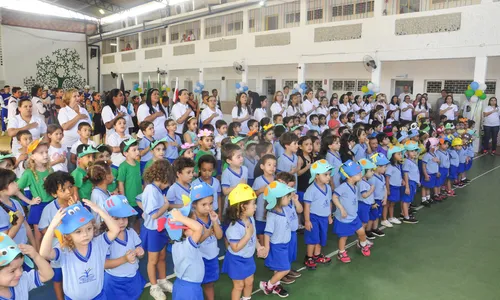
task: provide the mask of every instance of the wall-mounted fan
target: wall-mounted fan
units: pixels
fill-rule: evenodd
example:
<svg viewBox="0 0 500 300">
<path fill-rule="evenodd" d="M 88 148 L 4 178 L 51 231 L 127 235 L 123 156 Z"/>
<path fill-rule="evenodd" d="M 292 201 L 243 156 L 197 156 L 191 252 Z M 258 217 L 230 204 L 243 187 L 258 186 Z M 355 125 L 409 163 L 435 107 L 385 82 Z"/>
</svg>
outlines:
<svg viewBox="0 0 500 300">
<path fill-rule="evenodd" d="M 375 59 L 372 57 L 368 55 L 365 55 L 363 59 L 363 64 L 365 68 L 368 72 L 372 72 L 377 69 L 377 65 Z"/>
<path fill-rule="evenodd" d="M 160 70 L 158 67 L 157 69 L 157 73 L 161 75 L 167 75 L 168 74 L 167 71 L 163 70 Z"/>
<path fill-rule="evenodd" d="M 245 70 L 243 66 L 238 62 L 234 62 L 233 65 L 233 67 L 234 71 L 238 74 L 243 74 L 241 73 L 245 71 Z"/>
</svg>

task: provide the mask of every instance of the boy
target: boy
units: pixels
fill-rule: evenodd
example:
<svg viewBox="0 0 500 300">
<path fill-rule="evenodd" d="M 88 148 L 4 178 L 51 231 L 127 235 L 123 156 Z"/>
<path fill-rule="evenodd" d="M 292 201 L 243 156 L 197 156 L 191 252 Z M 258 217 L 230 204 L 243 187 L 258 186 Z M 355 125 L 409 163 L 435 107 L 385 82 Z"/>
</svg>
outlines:
<svg viewBox="0 0 500 300">
<path fill-rule="evenodd" d="M 249 129 L 249 132 L 254 132 L 259 130 L 259 122 L 257 120 L 251 119 L 250 119 L 247 124 Z"/>
<path fill-rule="evenodd" d="M 173 166 L 174 171 L 176 175 L 177 180 L 169 189 L 166 196 L 170 204 L 168 208 L 182 208 L 183 206 L 182 195 L 189 196 L 190 192 L 191 184 L 194 174 L 194 168 L 195 166 L 194 161 L 188 158 L 180 157 L 174 161 Z"/>
<path fill-rule="evenodd" d="M 277 172 L 286 172 L 290 173 L 294 175 L 297 183 L 298 160 L 296 153 L 298 149 L 298 137 L 293 133 L 284 133 L 280 139 L 280 143 L 285 150 L 283 154 L 278 158 L 277 163 Z M 297 187 L 297 184 L 294 186 Z"/>
<path fill-rule="evenodd" d="M 339 117 L 339 111 L 337 108 L 334 108 L 330 109 L 330 118 L 328 122 L 329 129 L 330 128 L 334 130 L 338 130 L 339 126 L 340 128 L 340 123 L 338 119 Z"/>
<path fill-rule="evenodd" d="M 373 134 L 372 132 L 371 136 L 376 137 L 378 134 L 382 133 L 383 128 L 383 124 L 379 121 L 378 120 L 374 120 L 371 125 L 372 125 L 373 130 Z"/>
<path fill-rule="evenodd" d="M 27 149 L 30 144 L 31 144 L 32 140 L 32 135 L 30 131 L 28 130 L 20 130 L 16 135 L 17 140 L 19 141 L 19 145 L 21 146 L 16 154 L 15 171 L 17 178 L 20 178 L 24 172 L 25 168 L 25 162 L 26 162 L 28 158 Z"/>
<path fill-rule="evenodd" d="M 310 130 L 314 130 L 318 132 L 321 132 L 321 130 L 319 126 L 319 119 L 318 115 L 314 114 L 311 114 L 309 117 L 310 123 L 309 128 Z"/>
<path fill-rule="evenodd" d="M 246 141 L 245 147 L 244 166 L 246 166 L 248 170 L 248 185 L 252 186 L 254 181 L 254 171 L 258 162 L 258 158 L 259 159 L 256 155 L 256 146 L 257 142 L 251 140 L 247 142 Z"/>
<path fill-rule="evenodd" d="M 77 154 L 78 152 L 77 161 L 78 163 L 76 169 L 70 174 L 73 176 L 75 183 L 73 189 L 73 197 L 77 200 L 90 199 L 91 194 L 92 190 L 92 183 L 88 179 L 87 170 L 91 162 L 93 162 L 94 154 L 98 152 L 91 146 L 83 144 L 77 147 Z"/>
<path fill-rule="evenodd" d="M 222 220 L 222 210 L 218 208 L 222 206 L 221 200 L 222 202 L 221 194 L 222 192 L 220 182 L 218 179 L 212 176 L 212 172 L 216 169 L 216 161 L 214 157 L 210 155 L 206 155 L 202 157 L 198 160 L 199 177 L 193 181 L 193 187 L 203 182 L 207 183 L 211 187 L 213 191 L 213 209 L 218 215 L 220 220 Z"/>
<path fill-rule="evenodd" d="M 76 164 L 77 156 L 77 147 L 82 144 L 89 145 L 96 147 L 95 143 L 94 142 L 90 140 L 91 132 L 92 134 L 92 129 L 90 124 L 86 122 L 83 122 L 78 125 L 78 128 L 77 132 L 80 137 L 78 141 L 74 144 L 72 146 L 70 150 L 71 155 L 70 159 L 72 164 Z"/>
<path fill-rule="evenodd" d="M 284 149 L 279 142 L 274 142 L 273 146 L 275 157 L 279 157 L 284 153 Z M 286 132 L 286 128 L 283 126 L 275 126 L 274 131 L 276 140 L 279 140 L 282 135 Z"/>
<path fill-rule="evenodd" d="M 225 204 L 223 209 L 227 209 L 227 197 L 232 190 L 240 183 L 247 183 L 248 177 L 248 169 L 243 164 L 244 160 L 241 148 L 235 144 L 230 143 L 226 144 L 222 147 L 222 157 L 223 161 L 227 163 L 228 167 L 223 171 L 221 178 L 221 185 L 223 193 L 225 197 Z"/>
<path fill-rule="evenodd" d="M 137 140 L 131 138 L 120 143 L 120 150 L 125 158 L 124 162 L 119 165 L 117 178 L 119 194 L 126 196 L 129 203 L 138 213 L 137 217 L 133 217 L 135 220 L 131 220 L 131 224 L 136 232 L 140 233 L 140 222 L 136 222 L 138 218 L 142 215 L 142 210 L 138 206 L 136 200 L 137 195 L 142 194 L 142 184 L 140 166 L 137 160 L 140 154 Z"/>
<path fill-rule="evenodd" d="M 273 115 L 273 124 L 276 125 L 280 124 L 283 125 L 283 116 L 280 114 L 277 114 Z"/>
</svg>

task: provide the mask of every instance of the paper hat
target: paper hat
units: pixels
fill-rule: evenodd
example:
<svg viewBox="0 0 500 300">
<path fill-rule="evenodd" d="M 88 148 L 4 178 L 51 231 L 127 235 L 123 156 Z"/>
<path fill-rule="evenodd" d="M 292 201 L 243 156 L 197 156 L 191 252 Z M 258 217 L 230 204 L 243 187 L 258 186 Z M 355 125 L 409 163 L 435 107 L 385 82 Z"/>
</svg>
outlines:
<svg viewBox="0 0 500 300">
<path fill-rule="evenodd" d="M 167 222 L 168 226 L 166 226 L 166 229 L 169 237 L 173 240 L 178 241 L 181 239 L 182 235 L 182 230 L 184 229 L 188 229 L 188 227 L 179 222 L 174 222 L 170 219 L 172 219 L 172 215 L 168 212 L 166 219 L 167 217 Z M 182 200 L 184 205 L 182 208 L 178 209 L 184 217 L 189 217 L 191 210 L 192 204 L 191 200 L 188 196 L 184 195 L 182 195 Z"/>
<path fill-rule="evenodd" d="M 160 143 L 166 143 L 167 141 L 166 137 L 158 140 L 153 141 L 150 145 L 150 149 L 152 150 L 157 147 Z"/>
<path fill-rule="evenodd" d="M 418 137 L 419 135 L 419 131 L 416 129 L 411 129 L 408 135 L 408 138 Z"/>
<path fill-rule="evenodd" d="M 254 129 L 255 130 L 250 130 L 247 134 L 248 137 L 250 137 L 258 133 L 258 130 Z"/>
<path fill-rule="evenodd" d="M 413 130 L 417 130 L 418 128 L 418 123 L 416 122 L 414 122 L 410 124 L 410 131 Z"/>
<path fill-rule="evenodd" d="M 122 195 L 114 195 L 107 199 L 104 204 L 104 207 L 110 216 L 120 218 L 125 218 L 139 214 L 129 203 L 126 197 Z"/>
<path fill-rule="evenodd" d="M 381 166 L 388 165 L 390 162 L 386 157 L 384 154 L 380 153 L 374 153 L 370 158 L 375 165 L 377 166 Z"/>
<path fill-rule="evenodd" d="M 36 140 L 35 140 L 30 143 L 27 148 L 27 154 L 32 154 L 40 144 L 42 142 L 43 138 L 41 138 Z"/>
<path fill-rule="evenodd" d="M 468 123 L 468 119 L 463 117 L 461 118 L 459 118 L 459 122 L 462 123 Z"/>
<path fill-rule="evenodd" d="M 13 154 L 9 153 L 10 154 L 6 154 L 4 155 L 0 154 L 0 162 L 1 162 L 7 159 L 14 159 L 15 161 L 15 156 Z"/>
<path fill-rule="evenodd" d="M 186 150 L 190 149 L 191 148 L 195 147 L 195 144 L 187 143 L 185 143 L 180 146 L 181 150 L 179 151 L 179 155 L 182 156 Z"/>
<path fill-rule="evenodd" d="M 393 126 L 390 125 L 386 126 L 383 130 L 383 131 L 388 137 L 392 137 L 393 136 L 392 127 Z"/>
<path fill-rule="evenodd" d="M 401 131 L 401 135 L 398 139 L 397 138 L 398 142 L 401 142 L 405 139 L 409 138 L 409 137 L 406 131 Z"/>
<path fill-rule="evenodd" d="M 394 153 L 403 152 L 404 150 L 404 148 L 402 147 L 390 145 L 387 154 L 387 159 L 388 157 L 389 161 Z"/>
<path fill-rule="evenodd" d="M 21 252 L 17 245 L 8 235 L 4 233 L 0 233 L 0 267 L 6 266 L 12 262 Z M 34 267 L 33 261 L 26 255 L 24 255 L 24 261 L 29 267 L 33 269 Z"/>
<path fill-rule="evenodd" d="M 470 130 L 467 130 L 467 133 L 473 137 L 478 137 L 478 133 L 477 135 L 476 130 L 472 129 L 468 129 Z"/>
<path fill-rule="evenodd" d="M 208 137 L 213 136 L 213 132 L 207 129 L 203 129 L 201 130 L 200 130 L 197 136 L 201 138 L 202 137 Z"/>
<path fill-rule="evenodd" d="M 259 144 L 257 142 L 253 140 L 250 140 L 245 143 L 245 148 L 246 148 L 253 144 Z"/>
<path fill-rule="evenodd" d="M 311 177 L 309 181 L 309 183 L 311 183 L 315 180 L 315 176 L 319 174 L 322 174 L 332 170 L 333 172 L 334 167 L 329 164 L 324 158 L 313 163 L 310 169 Z"/>
<path fill-rule="evenodd" d="M 126 152 L 132 144 L 137 142 L 137 140 L 133 138 L 131 138 L 129 139 L 124 141 L 125 146 L 123 150 L 123 152 Z"/>
<path fill-rule="evenodd" d="M 265 133 L 270 130 L 274 128 L 274 125 L 272 124 L 266 124 L 268 125 L 264 125 L 262 129 L 263 132 Z"/>
<path fill-rule="evenodd" d="M 438 138 L 434 138 L 432 137 L 428 139 L 428 143 L 429 142 L 431 147 L 433 148 L 437 147 L 438 143 L 439 145 L 439 140 Z"/>
<path fill-rule="evenodd" d="M 441 126 L 437 128 L 436 131 L 436 132 L 438 135 L 443 133 L 444 130 L 442 126 Z"/>
<path fill-rule="evenodd" d="M 376 166 L 373 162 L 368 159 L 364 158 L 363 158 L 359 160 L 358 163 L 361 167 L 364 170 L 375 169 L 376 167 Z"/>
<path fill-rule="evenodd" d="M 193 202 L 209 197 L 213 197 L 214 193 L 214 191 L 207 183 L 203 182 L 201 182 L 191 187 L 190 198 Z M 216 201 L 216 199 L 213 200 Z"/>
<path fill-rule="evenodd" d="M 228 197 L 229 203 L 231 206 L 239 203 L 251 200 L 258 198 L 257 197 L 254 191 L 250 186 L 246 184 L 240 183 L 229 193 Z"/>
<path fill-rule="evenodd" d="M 429 133 L 431 129 L 432 128 L 428 125 L 419 131 L 422 133 L 422 132 L 428 134 L 429 134 Z"/>
<path fill-rule="evenodd" d="M 239 137 L 231 137 L 231 142 L 232 144 L 236 144 L 241 141 L 245 139 L 246 138 L 242 137 L 238 136 Z"/>
<path fill-rule="evenodd" d="M 450 122 L 446 124 L 444 128 L 446 130 L 451 130 L 455 129 L 455 125 L 451 122 Z"/>
<path fill-rule="evenodd" d="M 304 126 L 300 125 L 296 125 L 298 126 L 293 126 L 291 129 L 291 131 L 300 130 L 302 130 L 302 127 Z"/>
<path fill-rule="evenodd" d="M 442 138 L 441 139 L 440 137 L 439 142 L 441 145 L 447 142 L 451 144 L 451 143 L 454 138 L 453 136 L 450 137 L 448 136 Z"/>
<path fill-rule="evenodd" d="M 462 146 L 463 144 L 463 142 L 461 138 L 454 138 L 451 145 L 454 147 L 457 146 Z"/>
<path fill-rule="evenodd" d="M 287 185 L 283 183 L 277 181 L 273 181 L 265 188 L 263 197 L 268 203 L 266 207 L 268 210 L 272 209 L 276 206 L 277 200 L 277 199 L 289 194 L 295 191 L 295 189 L 290 187 Z"/>
<path fill-rule="evenodd" d="M 78 154 L 78 158 L 81 158 L 87 155 L 93 154 L 95 153 L 99 153 L 99 151 L 95 149 L 90 145 L 86 147 L 82 152 Z"/>
<path fill-rule="evenodd" d="M 70 206 L 65 209 L 66 214 L 63 218 L 61 224 L 57 228 L 61 234 L 69 234 L 73 232 L 79 228 L 87 224 L 94 219 L 93 215 L 80 203 L 78 203 Z"/>
<path fill-rule="evenodd" d="M 340 168 L 339 171 L 343 179 L 346 179 L 356 175 L 362 173 L 362 169 L 360 165 L 356 163 L 351 160 L 347 160 Z"/>
<path fill-rule="evenodd" d="M 418 143 L 410 140 L 405 143 L 404 148 L 407 151 L 420 151 L 420 149 Z"/>
</svg>

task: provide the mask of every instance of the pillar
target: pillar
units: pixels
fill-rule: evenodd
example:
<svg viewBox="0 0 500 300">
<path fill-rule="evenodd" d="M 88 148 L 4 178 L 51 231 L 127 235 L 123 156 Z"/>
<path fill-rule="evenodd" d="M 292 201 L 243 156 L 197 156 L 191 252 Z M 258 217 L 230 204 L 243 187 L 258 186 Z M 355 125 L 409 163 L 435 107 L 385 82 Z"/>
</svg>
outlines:
<svg viewBox="0 0 500 300">
<path fill-rule="evenodd" d="M 198 38 L 196 39 L 200 40 L 205 39 L 205 27 L 206 19 L 202 18 L 200 21 L 200 34 Z"/>
<path fill-rule="evenodd" d="M 484 83 L 486 79 L 487 66 L 488 60 L 488 56 L 475 56 L 474 77 L 474 81 L 481 83 Z M 475 122 L 475 127 L 476 133 L 480 134 L 481 132 L 482 115 L 483 107 L 485 102 L 479 99 L 477 103 L 472 105 L 473 111 L 474 112 L 473 119 Z M 474 152 L 478 152 L 482 137 L 474 141 L 473 146 Z"/>
<path fill-rule="evenodd" d="M 306 26 L 307 22 L 307 10 L 308 0 L 300 0 L 300 26 Z"/>
<path fill-rule="evenodd" d="M 386 1 L 374 1 L 374 16 L 375 18 L 383 16 L 383 14 L 384 6 L 387 5 Z"/>
<path fill-rule="evenodd" d="M 198 80 L 199 82 L 204 83 L 204 70 L 203 68 L 199 68 L 199 76 Z"/>
<path fill-rule="evenodd" d="M 242 33 L 243 35 L 248 34 L 249 30 L 249 11 L 248 9 L 243 11 L 243 31 Z"/>
<path fill-rule="evenodd" d="M 144 33 L 140 32 L 138 34 L 138 49 L 142 49 L 143 47 L 143 43 L 142 34 Z"/>
<path fill-rule="evenodd" d="M 139 72 L 139 87 L 143 88 L 144 90 L 143 83 L 143 73 L 141 72 Z"/>
<path fill-rule="evenodd" d="M 298 74 L 297 77 L 298 84 L 300 85 L 300 84 L 305 82 L 305 63 L 299 63 L 297 67 Z"/>
</svg>

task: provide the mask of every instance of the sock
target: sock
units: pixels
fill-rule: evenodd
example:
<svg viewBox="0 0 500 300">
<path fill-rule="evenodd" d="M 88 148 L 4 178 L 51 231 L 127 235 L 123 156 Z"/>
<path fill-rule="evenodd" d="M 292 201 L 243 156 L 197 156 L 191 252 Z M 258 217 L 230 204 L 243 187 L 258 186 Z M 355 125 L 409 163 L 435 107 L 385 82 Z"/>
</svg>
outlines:
<svg viewBox="0 0 500 300">
<path fill-rule="evenodd" d="M 167 279 L 165 278 L 163 279 L 158 279 L 157 282 L 160 283 L 166 282 Z"/>
<path fill-rule="evenodd" d="M 241 297 L 241 300 L 251 300 L 251 297 Z"/>
<path fill-rule="evenodd" d="M 276 284 L 272 284 L 270 280 L 267 282 L 267 286 L 269 289 L 273 289 L 278 283 L 278 281 Z"/>
<path fill-rule="evenodd" d="M 404 219 L 408 220 L 409 218 L 409 216 L 404 216 Z"/>
<path fill-rule="evenodd" d="M 430 195 L 427 195 L 426 198 L 428 201 L 430 199 Z"/>
<path fill-rule="evenodd" d="M 425 200 L 427 199 L 425 195 L 423 198 L 422 196 L 422 201 L 427 201 Z"/>
<path fill-rule="evenodd" d="M 366 240 L 362 242 L 360 242 L 360 244 L 363 248 L 364 247 L 367 245 L 367 241 Z"/>
<path fill-rule="evenodd" d="M 339 249 L 339 253 L 343 253 L 347 251 L 345 249 L 343 250 L 340 251 Z"/>
</svg>

